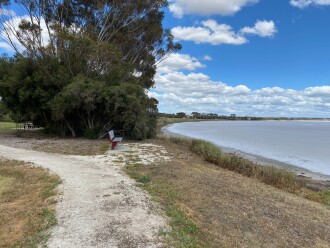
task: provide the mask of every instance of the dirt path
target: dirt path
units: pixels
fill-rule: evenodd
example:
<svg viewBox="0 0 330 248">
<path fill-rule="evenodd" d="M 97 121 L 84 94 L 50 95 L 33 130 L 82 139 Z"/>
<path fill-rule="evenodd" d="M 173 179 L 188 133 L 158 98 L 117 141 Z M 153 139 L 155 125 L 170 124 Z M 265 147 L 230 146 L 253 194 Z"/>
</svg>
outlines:
<svg viewBox="0 0 330 248">
<path fill-rule="evenodd" d="M 158 232 L 167 228 L 164 219 L 157 210 L 156 206 L 151 202 L 148 195 L 135 185 L 134 181 L 129 178 L 122 172 L 121 167 L 127 162 L 128 158 L 133 158 L 137 161 L 146 163 L 151 162 L 162 155 L 162 159 L 169 159 L 162 148 L 154 145 L 140 144 L 130 144 L 126 146 L 127 152 L 110 153 L 109 155 L 88 157 L 84 156 L 70 156 L 26 150 L 0 145 L 0 156 L 7 158 L 32 162 L 50 170 L 62 178 L 61 193 L 57 208 L 58 225 L 52 230 L 52 234 L 47 247 L 162 247 L 162 242 Z"/>
</svg>

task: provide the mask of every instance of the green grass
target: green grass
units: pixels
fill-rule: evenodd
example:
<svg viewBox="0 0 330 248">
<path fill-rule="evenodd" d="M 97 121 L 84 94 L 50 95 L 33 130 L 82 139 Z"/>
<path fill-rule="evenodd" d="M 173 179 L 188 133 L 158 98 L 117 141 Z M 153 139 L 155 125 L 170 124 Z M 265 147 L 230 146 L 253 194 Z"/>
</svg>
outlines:
<svg viewBox="0 0 330 248">
<path fill-rule="evenodd" d="M 61 182 L 61 180 L 57 177 L 50 176 L 49 174 L 45 174 L 42 179 L 44 184 L 44 187 L 40 194 L 43 199 L 46 199 L 56 195 L 56 191 L 54 190 Z"/>
<path fill-rule="evenodd" d="M 136 164 L 130 165 L 125 168 L 126 173 L 132 178 L 141 183 L 141 187 L 147 191 L 151 195 L 153 200 L 160 202 L 163 207 L 165 212 L 170 219 L 169 223 L 172 229 L 168 232 L 161 232 L 169 247 L 178 247 L 193 248 L 204 247 L 202 243 L 197 234 L 199 233 L 199 228 L 188 216 L 184 209 L 177 204 L 178 198 L 174 190 L 169 187 L 168 183 L 160 180 L 153 180 L 150 174 L 147 174 L 143 171 L 146 166 L 146 165 Z M 153 166 L 148 165 L 147 168 L 149 169 Z"/>
<path fill-rule="evenodd" d="M 326 205 L 330 206 L 330 190 L 326 190 L 326 191 L 319 192 L 319 195 L 321 199 L 322 203 L 324 203 Z"/>
<path fill-rule="evenodd" d="M 7 132 L 12 130 L 16 128 L 16 124 L 13 122 L 0 122 L 0 132 Z"/>
</svg>

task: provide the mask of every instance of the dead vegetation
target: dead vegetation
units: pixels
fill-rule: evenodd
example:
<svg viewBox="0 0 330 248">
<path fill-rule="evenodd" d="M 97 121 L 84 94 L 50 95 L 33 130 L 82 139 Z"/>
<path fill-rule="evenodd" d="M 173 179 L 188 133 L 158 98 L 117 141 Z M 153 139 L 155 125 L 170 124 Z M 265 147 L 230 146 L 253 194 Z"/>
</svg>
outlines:
<svg viewBox="0 0 330 248">
<path fill-rule="evenodd" d="M 51 175 L 44 169 L 37 167 L 33 167 L 27 163 L 16 161 L 0 159 L 0 247 L 37 247 L 38 244 L 45 244 L 48 236 L 44 231 L 56 224 L 55 213 L 53 207 L 55 201 L 54 197 L 56 193 L 55 188 L 60 182 L 59 178 L 55 175 Z"/>
<path fill-rule="evenodd" d="M 139 182 L 152 195 L 154 199 L 160 202 L 171 220 L 172 236 L 176 247 L 330 247 L 330 207 L 308 200 L 303 197 L 272 187 L 256 180 L 219 167 L 207 162 L 191 152 L 188 148 L 165 141 L 154 141 L 165 146 L 173 159 L 169 162 L 157 163 L 150 165 L 135 164 L 127 168 L 128 173 Z"/>
</svg>

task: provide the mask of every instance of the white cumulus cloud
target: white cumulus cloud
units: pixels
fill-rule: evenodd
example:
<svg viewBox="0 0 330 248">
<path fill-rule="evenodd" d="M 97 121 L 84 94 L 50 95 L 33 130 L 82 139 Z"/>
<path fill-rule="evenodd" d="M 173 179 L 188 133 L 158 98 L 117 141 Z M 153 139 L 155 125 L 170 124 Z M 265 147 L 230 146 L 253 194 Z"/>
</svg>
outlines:
<svg viewBox="0 0 330 248">
<path fill-rule="evenodd" d="M 174 71 L 183 70 L 181 69 L 188 70 L 196 70 L 194 69 L 205 67 L 202 63 L 198 61 L 198 59 L 189 55 L 185 54 L 173 53 L 174 54 L 170 54 L 165 60 L 158 64 L 157 71 L 162 73 L 166 73 Z"/>
<path fill-rule="evenodd" d="M 321 86 L 319 87 L 310 87 L 305 89 L 305 93 L 309 96 L 330 96 L 330 86 Z"/>
<path fill-rule="evenodd" d="M 330 5 L 330 0 L 290 0 L 290 4 L 295 7 L 301 8 L 305 8 L 311 5 L 322 6 L 326 6 Z"/>
<path fill-rule="evenodd" d="M 255 23 L 254 27 L 245 27 L 241 29 L 241 32 L 247 34 L 252 34 L 257 35 L 263 37 L 272 37 L 277 31 L 276 25 L 275 25 L 274 21 L 259 21 L 259 20 Z"/>
<path fill-rule="evenodd" d="M 254 4 L 258 2 L 258 0 L 212 0 L 173 0 L 169 6 L 170 10 L 176 18 L 181 18 L 185 15 L 192 14 L 203 16 L 218 15 L 226 16 L 227 15 L 232 15 L 241 10 L 245 6 Z"/>
<path fill-rule="evenodd" d="M 240 45 L 244 44 L 248 42 L 248 39 L 244 36 L 247 34 L 252 34 L 263 37 L 269 37 L 273 36 L 277 31 L 276 24 L 272 21 L 257 21 L 253 27 L 243 27 L 239 32 L 235 32 L 232 27 L 226 24 L 220 24 L 216 21 L 212 19 L 208 19 L 210 20 L 203 21 L 200 26 L 187 27 L 177 26 L 179 27 L 174 27 L 171 31 L 174 36 L 176 40 L 192 41 L 198 44 L 205 43 L 209 43 L 213 45 L 227 44 L 234 45 Z"/>
<path fill-rule="evenodd" d="M 208 55 L 205 55 L 203 58 L 203 60 L 208 61 L 212 61 L 212 57 Z"/>
</svg>

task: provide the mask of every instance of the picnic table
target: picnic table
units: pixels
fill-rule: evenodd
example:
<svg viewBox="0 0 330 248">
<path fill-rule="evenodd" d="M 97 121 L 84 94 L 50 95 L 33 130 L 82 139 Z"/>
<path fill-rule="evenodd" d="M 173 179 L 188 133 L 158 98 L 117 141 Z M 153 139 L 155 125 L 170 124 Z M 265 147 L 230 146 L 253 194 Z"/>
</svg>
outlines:
<svg viewBox="0 0 330 248">
<path fill-rule="evenodd" d="M 25 122 L 23 125 L 24 129 L 34 129 L 35 127 L 35 125 L 31 122 Z"/>
</svg>

